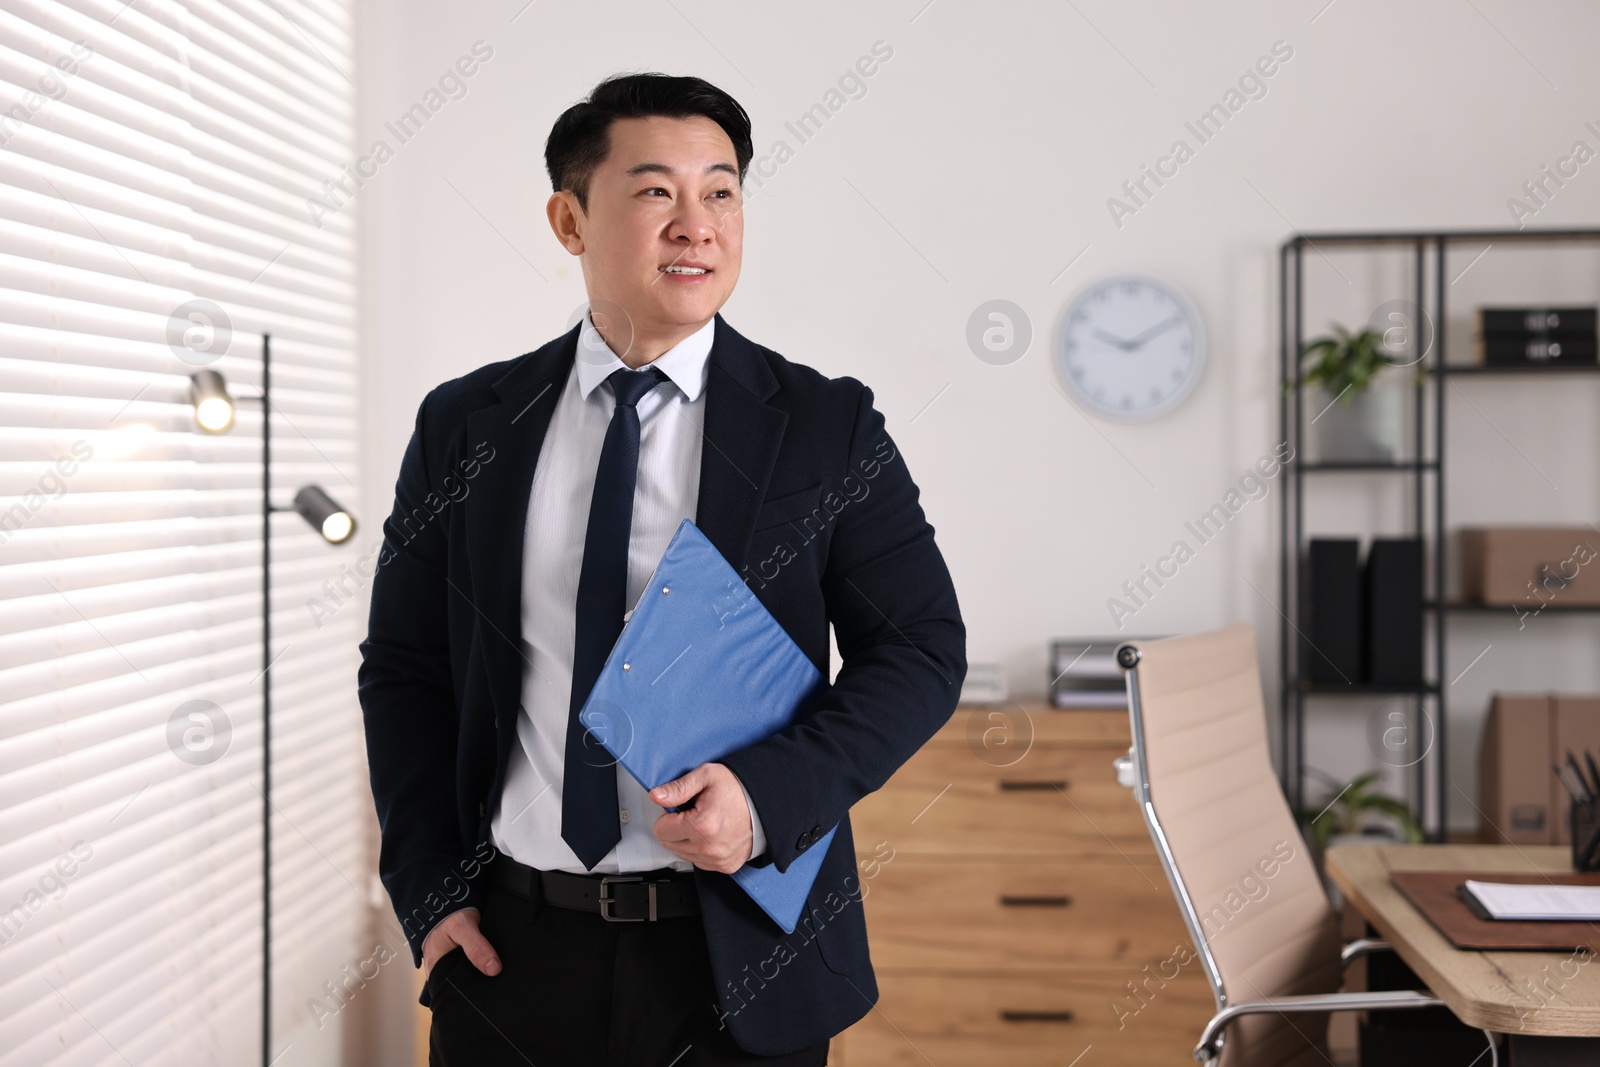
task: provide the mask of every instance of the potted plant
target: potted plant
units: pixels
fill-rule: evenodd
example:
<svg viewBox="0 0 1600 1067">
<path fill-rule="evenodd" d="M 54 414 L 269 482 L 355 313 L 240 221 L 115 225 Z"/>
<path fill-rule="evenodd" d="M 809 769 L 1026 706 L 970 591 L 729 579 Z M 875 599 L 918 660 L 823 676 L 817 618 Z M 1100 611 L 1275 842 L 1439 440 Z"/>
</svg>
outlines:
<svg viewBox="0 0 1600 1067">
<path fill-rule="evenodd" d="M 1392 462 L 1398 453 L 1401 434 L 1401 396 L 1398 389 L 1379 386 L 1380 373 L 1391 367 L 1404 366 L 1408 362 L 1384 350 L 1382 335 L 1369 327 L 1355 334 L 1336 322 L 1331 324 L 1333 333 L 1307 341 L 1302 351 L 1302 383 L 1319 388 L 1310 418 L 1318 461 Z"/>
<path fill-rule="evenodd" d="M 1374 839 L 1419 843 L 1424 840 L 1423 830 L 1405 802 L 1374 791 L 1372 787 L 1381 772 L 1371 771 L 1359 776 L 1342 787 L 1335 780 L 1308 767 L 1307 770 L 1328 782 L 1330 789 L 1336 790 L 1333 800 L 1319 811 L 1302 813 L 1302 817 L 1310 826 L 1313 845 L 1320 856 L 1331 844 Z"/>
</svg>

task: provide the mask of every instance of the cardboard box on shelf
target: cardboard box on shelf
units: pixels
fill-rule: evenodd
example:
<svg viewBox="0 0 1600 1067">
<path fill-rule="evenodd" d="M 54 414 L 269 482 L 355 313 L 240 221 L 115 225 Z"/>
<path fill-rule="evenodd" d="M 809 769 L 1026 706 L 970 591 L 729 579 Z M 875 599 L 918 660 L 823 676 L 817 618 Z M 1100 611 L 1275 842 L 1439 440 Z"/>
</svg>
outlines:
<svg viewBox="0 0 1600 1067">
<path fill-rule="evenodd" d="M 1480 751 L 1479 806 L 1482 822 L 1482 834 L 1485 841 L 1520 844 L 1546 844 L 1554 842 L 1551 803 L 1551 698 L 1547 695 L 1536 696 L 1496 694 L 1491 704 Z"/>
<path fill-rule="evenodd" d="M 1582 765 L 1584 751 L 1592 751 L 1600 760 L 1600 696 L 1496 694 L 1492 701 L 1480 751 L 1479 803 L 1483 840 L 1500 843 L 1527 844 L 1570 844 L 1569 796 L 1552 769 L 1571 751 Z"/>
<path fill-rule="evenodd" d="M 1517 605 L 1534 611 L 1547 604 L 1575 606 L 1600 606 L 1600 532 L 1588 527 L 1493 527 L 1489 528 L 1465 528 L 1460 531 L 1460 554 L 1462 562 L 1462 595 L 1467 602 L 1497 605 Z"/>
</svg>

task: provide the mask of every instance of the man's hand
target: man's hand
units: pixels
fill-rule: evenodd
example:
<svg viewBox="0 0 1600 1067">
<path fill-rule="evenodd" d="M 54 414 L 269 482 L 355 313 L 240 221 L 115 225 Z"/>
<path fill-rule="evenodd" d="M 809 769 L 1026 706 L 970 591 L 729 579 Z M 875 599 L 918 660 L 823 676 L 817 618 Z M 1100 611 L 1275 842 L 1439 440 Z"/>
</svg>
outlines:
<svg viewBox="0 0 1600 1067">
<path fill-rule="evenodd" d="M 652 826 L 656 838 L 677 856 L 699 868 L 730 874 L 736 871 L 752 857 L 753 833 L 750 811 L 738 778 L 724 765 L 712 762 L 700 765 L 679 778 L 650 791 L 650 798 L 663 807 L 680 807 L 693 798 L 694 806 L 686 811 L 663 813 Z"/>
<path fill-rule="evenodd" d="M 503 969 L 498 955 L 479 929 L 479 911 L 473 907 L 450 913 L 430 931 L 423 944 L 423 957 L 425 977 L 429 975 L 438 959 L 459 945 L 463 948 L 467 957 L 478 970 L 488 976 L 497 975 Z"/>
</svg>

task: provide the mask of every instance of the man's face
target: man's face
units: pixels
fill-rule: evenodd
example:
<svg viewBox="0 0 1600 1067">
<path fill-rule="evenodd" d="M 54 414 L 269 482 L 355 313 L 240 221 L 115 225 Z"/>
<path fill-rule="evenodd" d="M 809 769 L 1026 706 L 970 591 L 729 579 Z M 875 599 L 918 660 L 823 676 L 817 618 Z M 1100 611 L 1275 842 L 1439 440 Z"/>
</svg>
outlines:
<svg viewBox="0 0 1600 1067">
<path fill-rule="evenodd" d="M 707 322 L 729 298 L 740 273 L 743 229 L 742 202 L 733 144 L 719 125 L 702 115 L 683 120 L 655 116 L 614 121 L 609 129 L 610 151 L 590 182 L 587 213 L 568 192 L 554 193 L 549 205 L 551 223 L 569 251 L 580 255 L 590 304 L 598 310 L 614 304 L 631 318 L 632 333 L 656 335 Z M 703 268 L 706 273 L 667 273 L 667 268 Z"/>
</svg>

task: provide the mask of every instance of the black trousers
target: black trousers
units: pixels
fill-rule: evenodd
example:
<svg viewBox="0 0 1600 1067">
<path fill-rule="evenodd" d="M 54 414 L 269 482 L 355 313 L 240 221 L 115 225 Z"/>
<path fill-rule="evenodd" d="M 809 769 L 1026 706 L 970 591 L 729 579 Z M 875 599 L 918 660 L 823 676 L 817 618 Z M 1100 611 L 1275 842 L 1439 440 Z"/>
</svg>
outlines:
<svg viewBox="0 0 1600 1067">
<path fill-rule="evenodd" d="M 522 897 L 491 884 L 484 889 L 479 927 L 499 955 L 503 970 L 492 978 L 479 972 L 458 946 L 438 959 L 428 976 L 431 1006 L 429 1067 L 688 1067 L 763 1065 L 770 1067 L 825 1067 L 828 1042 L 775 1058 L 740 1050 L 718 1017 L 702 919 L 697 915 L 646 922 L 610 922 L 599 916 Z"/>
</svg>

